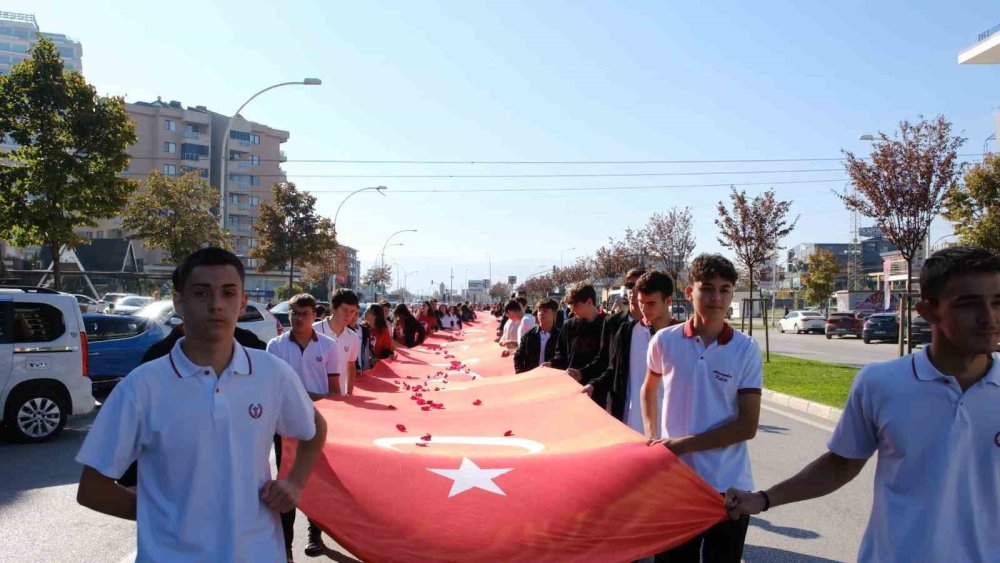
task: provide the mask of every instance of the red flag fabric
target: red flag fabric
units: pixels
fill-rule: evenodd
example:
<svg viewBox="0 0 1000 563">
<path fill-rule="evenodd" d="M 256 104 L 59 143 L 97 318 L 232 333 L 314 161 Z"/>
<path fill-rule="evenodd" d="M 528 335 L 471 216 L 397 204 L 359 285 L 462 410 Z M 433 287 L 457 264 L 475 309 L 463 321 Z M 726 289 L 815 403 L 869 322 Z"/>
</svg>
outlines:
<svg viewBox="0 0 1000 563">
<path fill-rule="evenodd" d="M 299 508 L 353 554 L 365 561 L 629 561 L 654 554 L 685 542 L 726 517 L 721 496 L 664 447 L 646 447 L 645 439 L 598 407 L 565 372 L 544 368 L 514 375 L 511 357 L 503 357 L 494 341 L 495 319 L 468 324 L 463 332 L 432 335 L 423 346 L 398 350 L 396 360 L 384 361 L 358 379 L 353 397 L 315 403 L 329 426 L 326 446 L 303 492 Z M 294 456 L 294 442 L 285 441 L 283 475 Z"/>
</svg>

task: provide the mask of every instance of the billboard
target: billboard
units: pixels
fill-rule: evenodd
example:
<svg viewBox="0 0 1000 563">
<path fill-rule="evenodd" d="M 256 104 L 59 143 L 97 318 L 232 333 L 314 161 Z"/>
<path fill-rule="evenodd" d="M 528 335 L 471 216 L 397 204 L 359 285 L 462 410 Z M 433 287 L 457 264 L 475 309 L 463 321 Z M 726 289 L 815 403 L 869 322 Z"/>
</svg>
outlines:
<svg viewBox="0 0 1000 563">
<path fill-rule="evenodd" d="M 513 286 L 515 285 L 517 280 L 517 276 L 509 276 L 508 279 L 508 285 Z"/>
<path fill-rule="evenodd" d="M 868 227 L 860 227 L 858 230 L 858 234 L 860 237 L 871 238 L 880 238 L 884 237 L 884 234 L 878 226 L 872 226 Z"/>
</svg>

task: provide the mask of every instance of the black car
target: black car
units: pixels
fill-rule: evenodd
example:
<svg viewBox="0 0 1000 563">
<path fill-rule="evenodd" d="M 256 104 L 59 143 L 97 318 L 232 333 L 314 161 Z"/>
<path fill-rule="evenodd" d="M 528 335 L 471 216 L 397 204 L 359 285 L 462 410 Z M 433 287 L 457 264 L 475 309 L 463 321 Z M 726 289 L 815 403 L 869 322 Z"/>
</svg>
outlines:
<svg viewBox="0 0 1000 563">
<path fill-rule="evenodd" d="M 920 316 L 914 316 L 911 323 L 910 332 L 910 337 L 913 345 L 928 345 L 931 341 L 931 328 L 929 322 Z"/>
<path fill-rule="evenodd" d="M 877 313 L 869 316 L 865 321 L 862 332 L 862 340 L 866 345 L 874 341 L 893 342 L 898 342 L 899 324 L 898 315 L 894 313 Z"/>
</svg>

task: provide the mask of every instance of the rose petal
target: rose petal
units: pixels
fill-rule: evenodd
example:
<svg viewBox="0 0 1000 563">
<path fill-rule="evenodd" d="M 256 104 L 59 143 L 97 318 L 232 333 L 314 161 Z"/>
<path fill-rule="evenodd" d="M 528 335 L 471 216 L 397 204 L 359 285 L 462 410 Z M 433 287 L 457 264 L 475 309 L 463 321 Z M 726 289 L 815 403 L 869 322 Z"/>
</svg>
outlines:
<svg viewBox="0 0 1000 563">
<path fill-rule="evenodd" d="M 397 430 L 401 432 L 406 432 L 407 430 L 404 424 L 397 424 L 396 427 Z"/>
<path fill-rule="evenodd" d="M 504 434 L 505 437 L 509 437 L 514 435 L 513 431 L 507 430 Z"/>
<path fill-rule="evenodd" d="M 478 399 L 473 402 L 474 407 L 475 406 L 480 406 L 483 404 L 481 400 Z"/>
<path fill-rule="evenodd" d="M 397 410 L 397 408 L 393 405 L 389 404 L 391 405 L 387 405 L 387 409 L 390 410 Z"/>
<path fill-rule="evenodd" d="M 421 442 L 414 444 L 419 447 L 428 447 L 429 445 L 428 443 Z"/>
<path fill-rule="evenodd" d="M 434 391 L 440 391 L 440 388 L 436 387 L 435 386 Z"/>
<path fill-rule="evenodd" d="M 429 433 L 427 433 L 422 436 L 419 438 L 423 441 L 429 441 L 433 438 L 432 437 Z"/>
<path fill-rule="evenodd" d="M 422 412 L 423 411 L 430 411 L 432 407 L 425 405 L 421 407 Z"/>
<path fill-rule="evenodd" d="M 417 401 L 416 401 L 418 405 L 423 405 L 427 402 L 423 399 L 417 399 Z"/>
</svg>

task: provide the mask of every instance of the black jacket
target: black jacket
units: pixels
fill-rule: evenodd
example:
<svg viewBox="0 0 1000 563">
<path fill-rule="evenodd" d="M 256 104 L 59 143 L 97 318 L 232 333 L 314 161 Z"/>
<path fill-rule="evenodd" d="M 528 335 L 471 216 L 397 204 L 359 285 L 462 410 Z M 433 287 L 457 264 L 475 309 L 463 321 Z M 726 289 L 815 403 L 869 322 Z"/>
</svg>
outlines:
<svg viewBox="0 0 1000 563">
<path fill-rule="evenodd" d="M 610 357 L 610 348 L 611 342 L 621 326 L 630 322 L 629 312 L 626 310 L 618 314 L 612 315 L 606 315 L 602 330 L 600 337 L 600 346 L 598 355 L 585 367 L 581 371 L 596 377 L 602 373 L 609 367 Z M 595 393 L 601 391 L 595 387 Z"/>
<path fill-rule="evenodd" d="M 521 373 L 535 368 L 539 366 L 540 331 L 540 326 L 535 326 L 522 336 L 514 355 L 514 367 L 516 373 Z M 559 333 L 559 328 L 553 328 L 547 341 L 544 353 L 544 361 L 551 361 L 554 355 Z"/>
<path fill-rule="evenodd" d="M 552 367 L 559 369 L 575 368 L 580 370 L 583 374 L 582 383 L 586 384 L 603 370 L 594 361 L 599 355 L 600 350 L 601 334 L 606 316 L 600 313 L 594 320 L 589 322 L 577 317 L 567 320 L 560 331 L 555 354 L 551 362 Z"/>
</svg>

